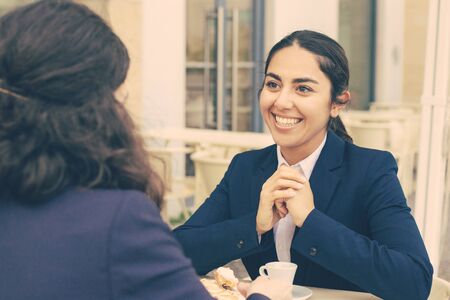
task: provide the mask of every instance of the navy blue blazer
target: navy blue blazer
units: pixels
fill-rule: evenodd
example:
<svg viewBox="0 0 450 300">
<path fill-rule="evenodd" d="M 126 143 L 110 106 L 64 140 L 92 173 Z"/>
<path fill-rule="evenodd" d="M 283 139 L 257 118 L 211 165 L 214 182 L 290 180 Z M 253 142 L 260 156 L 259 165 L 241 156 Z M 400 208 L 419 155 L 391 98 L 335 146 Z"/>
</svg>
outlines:
<svg viewBox="0 0 450 300">
<path fill-rule="evenodd" d="M 140 299 L 213 299 L 202 286 L 189 260 L 183 256 L 181 248 L 166 225 L 162 222 L 156 205 L 143 194 L 135 191 L 103 190 L 93 190 L 77 191 L 72 190 L 40 205 L 29 206 L 21 205 L 16 202 L 0 199 L 0 300 L 44 300 L 59 299 L 63 300 Z M 260 295 L 252 295 L 252 299 L 268 299 Z"/>
<path fill-rule="evenodd" d="M 397 168 L 396 161 L 390 153 L 376 150 L 362 148 L 344 141 L 329 130 L 326 142 L 309 179 L 314 198 L 315 208 L 307 218 L 301 228 L 297 228 L 291 245 L 291 259 L 298 267 L 294 282 L 301 285 L 369 292 L 385 299 L 426 299 L 430 291 L 433 271 L 420 234 L 408 207 L 396 174 Z M 256 229 L 256 215 L 262 185 L 277 169 L 276 145 L 264 149 L 241 153 L 234 157 L 224 177 L 211 195 L 186 223 L 175 230 L 175 234 L 182 245 L 187 256 L 191 258 L 198 273 L 202 274 L 232 260 L 241 258 L 250 276 L 255 278 L 261 265 L 277 259 L 272 230 L 266 233 L 259 244 Z"/>
</svg>

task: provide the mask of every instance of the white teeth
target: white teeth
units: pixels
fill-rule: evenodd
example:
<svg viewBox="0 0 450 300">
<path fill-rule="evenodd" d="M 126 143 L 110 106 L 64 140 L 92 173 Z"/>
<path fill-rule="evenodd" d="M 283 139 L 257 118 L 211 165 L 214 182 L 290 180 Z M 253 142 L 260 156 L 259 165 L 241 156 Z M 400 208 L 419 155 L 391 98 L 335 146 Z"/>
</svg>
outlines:
<svg viewBox="0 0 450 300">
<path fill-rule="evenodd" d="M 280 117 L 276 115 L 275 114 L 275 119 L 277 123 L 278 124 L 282 126 L 293 126 L 301 121 L 301 119 L 293 118 L 288 118 Z"/>
</svg>

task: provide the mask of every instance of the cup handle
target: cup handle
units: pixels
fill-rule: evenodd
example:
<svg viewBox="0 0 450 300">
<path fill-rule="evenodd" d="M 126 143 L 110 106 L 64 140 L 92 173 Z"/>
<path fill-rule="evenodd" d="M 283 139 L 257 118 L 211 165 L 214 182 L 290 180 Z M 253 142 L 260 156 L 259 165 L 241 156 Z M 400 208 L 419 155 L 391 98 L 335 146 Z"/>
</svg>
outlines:
<svg viewBox="0 0 450 300">
<path fill-rule="evenodd" d="M 267 269 L 265 265 L 264 265 L 260 267 L 259 270 L 259 274 L 264 277 L 269 278 L 268 274 L 267 273 Z"/>
</svg>

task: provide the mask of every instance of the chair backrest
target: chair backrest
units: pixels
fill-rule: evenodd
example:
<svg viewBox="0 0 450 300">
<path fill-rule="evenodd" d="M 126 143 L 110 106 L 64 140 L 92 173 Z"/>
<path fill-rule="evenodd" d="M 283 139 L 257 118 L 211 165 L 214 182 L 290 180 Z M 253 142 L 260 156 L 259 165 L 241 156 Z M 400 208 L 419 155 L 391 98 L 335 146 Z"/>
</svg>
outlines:
<svg viewBox="0 0 450 300">
<path fill-rule="evenodd" d="M 448 300 L 450 297 L 450 282 L 438 277 L 433 277 L 432 286 L 430 294 L 428 299 L 431 300 Z"/>
<path fill-rule="evenodd" d="M 389 112 L 354 111 L 349 111 L 342 114 L 342 119 L 351 136 L 356 144 L 365 147 L 390 151 L 397 157 L 402 155 L 406 151 L 411 151 L 410 143 L 411 129 L 408 125 L 410 116 L 406 116 L 401 114 L 396 115 Z"/>
<path fill-rule="evenodd" d="M 159 149 L 154 151 L 150 149 L 150 163 L 152 167 L 156 172 L 163 180 L 165 185 L 170 188 L 170 184 L 172 176 L 172 172 L 171 157 L 170 153 L 164 152 Z"/>
<path fill-rule="evenodd" d="M 412 103 L 407 102 L 399 103 L 384 102 L 374 101 L 370 106 L 370 110 L 373 111 L 386 111 L 397 112 L 402 111 L 416 113 L 420 113 L 421 109 L 422 108 L 420 103 L 416 103 L 412 102 Z"/>
<path fill-rule="evenodd" d="M 180 163 L 180 159 L 182 156 L 181 162 L 184 166 L 184 155 L 192 152 L 194 150 L 190 147 L 180 146 L 181 147 L 167 146 L 161 146 L 157 147 L 150 147 L 148 150 L 150 154 L 150 158 L 149 159 L 151 166 L 163 180 L 165 187 L 164 204 L 161 209 L 161 217 L 169 224 L 170 219 L 179 217 L 179 212 L 180 210 L 186 218 L 188 214 L 184 199 L 187 197 L 192 197 L 193 193 L 193 189 L 190 185 L 188 188 L 186 177 L 181 184 L 173 174 L 178 172 L 173 172 L 174 168 L 176 171 L 179 166 L 176 164 Z"/>
<path fill-rule="evenodd" d="M 212 154 L 207 151 L 203 151 L 199 152 L 195 152 L 191 155 L 191 159 L 194 163 L 195 169 L 195 200 L 194 209 L 197 209 L 211 193 L 215 189 L 217 185 L 223 177 L 226 171 L 231 160 L 231 158 L 226 158 L 218 157 Z"/>
<path fill-rule="evenodd" d="M 390 151 L 396 159 L 398 164 L 398 176 L 402 185 L 405 195 L 408 197 L 412 195 L 414 191 L 414 171 L 418 149 L 418 137 L 420 129 L 420 117 L 417 113 L 401 111 L 395 112 L 391 110 L 386 111 L 382 110 L 378 111 L 349 111 L 342 114 L 342 118 L 345 125 L 355 144 L 364 147 Z"/>
<path fill-rule="evenodd" d="M 349 132 L 352 137 L 355 144 L 362 147 L 378 149 L 383 150 L 394 150 L 393 147 L 395 143 L 392 132 L 393 128 L 392 124 L 386 123 L 375 123 L 353 122 L 348 122 L 346 126 Z"/>
<path fill-rule="evenodd" d="M 174 166 L 177 156 L 184 155 L 192 152 L 194 150 L 190 147 L 155 147 L 149 149 L 150 157 L 150 163 L 152 167 L 164 181 L 166 188 L 170 189 L 172 184 L 173 176 L 172 174 Z"/>
</svg>

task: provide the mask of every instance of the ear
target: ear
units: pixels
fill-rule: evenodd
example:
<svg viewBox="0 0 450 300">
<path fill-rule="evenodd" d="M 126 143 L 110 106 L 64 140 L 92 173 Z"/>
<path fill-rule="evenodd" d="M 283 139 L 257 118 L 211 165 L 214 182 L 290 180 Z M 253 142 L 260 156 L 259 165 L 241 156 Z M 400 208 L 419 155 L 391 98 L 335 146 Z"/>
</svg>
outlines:
<svg viewBox="0 0 450 300">
<path fill-rule="evenodd" d="M 127 99 L 129 95 L 129 92 L 128 87 L 126 83 L 122 83 L 116 90 L 114 93 L 115 98 L 120 102 L 123 104 L 124 104 Z"/>
<path fill-rule="evenodd" d="M 345 107 L 347 103 L 350 99 L 350 92 L 347 90 L 345 91 L 336 98 L 342 103 L 338 103 L 332 102 L 331 106 L 330 115 L 331 118 L 336 118 L 339 114 L 342 109 L 345 108 Z"/>
</svg>

